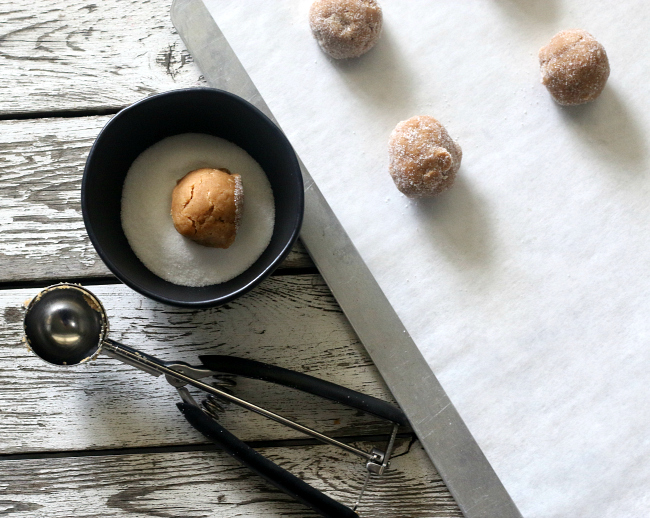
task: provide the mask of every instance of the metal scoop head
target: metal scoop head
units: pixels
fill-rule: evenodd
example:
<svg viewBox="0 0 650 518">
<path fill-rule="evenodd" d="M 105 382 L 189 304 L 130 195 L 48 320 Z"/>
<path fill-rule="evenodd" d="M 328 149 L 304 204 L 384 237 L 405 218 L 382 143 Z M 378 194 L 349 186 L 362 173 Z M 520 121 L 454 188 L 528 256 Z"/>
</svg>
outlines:
<svg viewBox="0 0 650 518">
<path fill-rule="evenodd" d="M 24 320 L 24 328 L 27 344 L 35 354 L 47 362 L 58 365 L 74 365 L 90 359 L 98 353 L 108 331 L 108 321 L 103 307 L 100 302 L 91 292 L 80 286 L 72 284 L 58 284 L 44 289 L 29 303 Z"/>
</svg>

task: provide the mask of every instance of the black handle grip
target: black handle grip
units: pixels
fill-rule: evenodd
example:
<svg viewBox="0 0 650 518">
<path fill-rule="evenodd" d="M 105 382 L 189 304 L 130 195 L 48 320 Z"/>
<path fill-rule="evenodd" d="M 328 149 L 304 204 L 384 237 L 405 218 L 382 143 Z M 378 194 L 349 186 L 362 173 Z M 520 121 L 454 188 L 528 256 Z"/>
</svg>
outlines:
<svg viewBox="0 0 650 518">
<path fill-rule="evenodd" d="M 252 360 L 220 355 L 204 355 L 199 357 L 202 363 L 211 370 L 227 374 L 232 374 L 270 382 L 296 389 L 338 402 L 345 405 L 405 426 L 409 426 L 408 419 L 401 409 L 387 402 L 318 378 L 294 371 Z"/>
<path fill-rule="evenodd" d="M 178 403 L 177 406 L 191 425 L 209 439 L 222 448 L 225 452 L 263 478 L 268 482 L 285 493 L 327 518 L 359 518 L 357 513 L 329 497 L 277 465 L 241 441 L 217 422 L 208 416 L 198 407 L 184 403 Z"/>
</svg>

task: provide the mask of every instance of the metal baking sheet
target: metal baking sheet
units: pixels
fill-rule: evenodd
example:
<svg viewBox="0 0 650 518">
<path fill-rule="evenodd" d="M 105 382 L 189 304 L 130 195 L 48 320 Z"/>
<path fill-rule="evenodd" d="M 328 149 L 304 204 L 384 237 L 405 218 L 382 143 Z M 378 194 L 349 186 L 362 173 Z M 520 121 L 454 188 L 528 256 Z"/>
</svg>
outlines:
<svg viewBox="0 0 650 518">
<path fill-rule="evenodd" d="M 342 308 L 398 402 L 406 412 L 419 439 L 466 516 L 470 518 L 495 517 L 508 518 L 521 516 L 519 512 L 415 344 L 401 322 L 307 170 L 303 167 L 306 201 L 305 215 L 301 238 Z M 232 92 L 246 99 L 272 118 L 270 111 L 207 9 L 202 0 L 175 0 L 172 6 L 172 21 L 210 85 Z"/>
</svg>

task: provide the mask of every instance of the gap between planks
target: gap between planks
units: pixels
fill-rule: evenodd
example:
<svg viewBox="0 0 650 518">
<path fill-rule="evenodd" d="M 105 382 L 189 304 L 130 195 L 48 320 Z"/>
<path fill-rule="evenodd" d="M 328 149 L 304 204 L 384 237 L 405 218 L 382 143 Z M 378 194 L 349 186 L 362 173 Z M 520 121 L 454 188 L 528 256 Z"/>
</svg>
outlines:
<svg viewBox="0 0 650 518">
<path fill-rule="evenodd" d="M 34 120 L 56 118 L 72 118 L 114 115 L 127 106 L 125 106 L 118 108 L 75 110 L 62 110 L 38 112 L 26 112 L 0 113 L 0 121 Z"/>
<path fill-rule="evenodd" d="M 0 454 L 0 463 L 4 461 L 44 459 L 75 457 L 83 457 L 166 453 L 174 453 L 204 451 L 208 452 L 222 450 L 215 444 L 179 444 L 179 445 L 156 447 L 116 448 L 109 449 L 52 451 L 9 454 Z M 254 449 L 265 448 L 282 448 L 316 446 L 324 444 L 317 440 L 309 439 L 244 441 L 248 446 Z M 344 443 L 371 442 L 381 449 L 383 444 L 387 444 L 391 435 L 337 436 L 333 434 L 332 437 Z M 417 439 L 413 433 L 399 433 L 395 438 L 401 442 L 409 441 L 408 449 Z"/>
<path fill-rule="evenodd" d="M 123 284 L 117 277 L 110 276 L 104 277 L 74 277 L 62 278 L 40 279 L 21 281 L 0 281 L 0 290 L 23 289 L 33 288 L 42 289 L 54 284 L 61 283 L 65 283 L 78 284 L 88 286 L 110 285 Z M 286 263 L 281 264 L 276 270 L 271 273 L 271 277 L 306 275 L 321 275 L 315 266 L 311 267 L 295 267 L 291 266 L 293 258 L 286 262 L 287 266 L 282 266 Z M 302 252 L 296 252 L 297 254 Z"/>
</svg>

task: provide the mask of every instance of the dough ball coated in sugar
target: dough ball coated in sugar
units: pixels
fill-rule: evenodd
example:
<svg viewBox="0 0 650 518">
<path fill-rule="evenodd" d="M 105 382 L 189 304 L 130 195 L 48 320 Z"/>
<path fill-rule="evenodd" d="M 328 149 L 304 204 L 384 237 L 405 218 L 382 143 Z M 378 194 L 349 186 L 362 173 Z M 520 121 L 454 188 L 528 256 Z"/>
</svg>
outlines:
<svg viewBox="0 0 650 518">
<path fill-rule="evenodd" d="M 336 59 L 359 57 L 373 47 L 381 34 L 382 24 L 382 11 L 376 0 L 316 0 L 311 6 L 309 16 L 310 27 L 315 38 L 324 52 Z"/>
<path fill-rule="evenodd" d="M 202 245 L 217 248 L 227 248 L 234 243 L 243 210 L 243 189 L 240 175 L 232 174 L 226 169 L 216 169 L 202 168 L 190 172 L 178 181 L 172 193 L 171 213 L 174 225 L 177 231 L 184 236 Z"/>
<path fill-rule="evenodd" d="M 596 99 L 601 93 L 604 88 L 610 72 L 608 58 L 604 48 L 592 35 L 583 30 L 575 29 L 561 32 L 555 35 L 548 44 L 540 49 L 539 56 L 542 78 L 542 82 L 556 101 L 562 105 L 579 105 Z"/>
<path fill-rule="evenodd" d="M 450 187 L 453 183 L 462 159 L 462 151 L 459 145 L 453 141 L 442 124 L 434 118 L 429 116 L 417 116 L 398 123 L 389 138 L 389 171 L 398 189 L 407 196 L 412 198 L 429 197 L 437 195 Z"/>
</svg>

